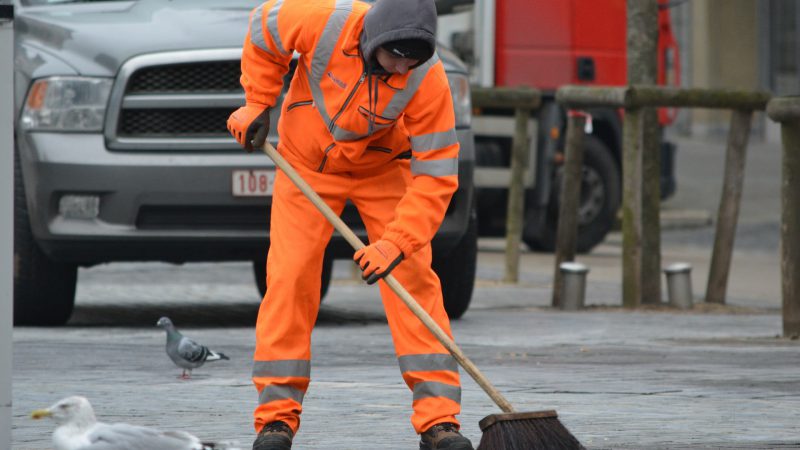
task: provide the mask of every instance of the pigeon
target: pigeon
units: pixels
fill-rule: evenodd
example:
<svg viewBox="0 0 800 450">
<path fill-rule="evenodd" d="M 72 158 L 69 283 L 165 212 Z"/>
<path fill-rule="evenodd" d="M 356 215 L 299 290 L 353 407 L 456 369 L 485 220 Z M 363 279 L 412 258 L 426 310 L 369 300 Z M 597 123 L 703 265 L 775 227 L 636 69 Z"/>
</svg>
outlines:
<svg viewBox="0 0 800 450">
<path fill-rule="evenodd" d="M 36 410 L 31 413 L 31 418 L 36 419 L 48 417 L 54 420 L 57 425 L 52 436 L 54 450 L 206 450 L 217 449 L 238 450 L 234 443 L 205 443 L 192 434 L 182 431 L 163 431 L 153 428 L 122 423 L 113 424 L 98 422 L 88 398 L 80 396 L 71 396 L 60 400 L 48 408 Z"/>
<path fill-rule="evenodd" d="M 171 320 L 167 317 L 162 317 L 157 321 L 157 326 L 165 329 L 167 334 L 166 347 L 166 352 L 170 359 L 179 367 L 183 368 L 183 374 L 178 378 L 187 379 L 191 378 L 192 369 L 198 368 L 208 361 L 225 360 L 231 359 L 222 353 L 216 352 L 182 335 L 174 326 Z"/>
</svg>

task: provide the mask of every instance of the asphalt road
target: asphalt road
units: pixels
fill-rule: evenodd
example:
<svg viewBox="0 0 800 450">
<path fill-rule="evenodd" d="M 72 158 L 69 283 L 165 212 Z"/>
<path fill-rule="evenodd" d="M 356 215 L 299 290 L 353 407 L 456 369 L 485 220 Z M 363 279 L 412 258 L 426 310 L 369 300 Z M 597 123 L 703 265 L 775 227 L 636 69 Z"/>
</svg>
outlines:
<svg viewBox="0 0 800 450">
<path fill-rule="evenodd" d="M 800 341 L 781 337 L 780 286 L 776 212 L 775 146 L 755 145 L 748 166 L 742 210 L 726 306 L 702 304 L 713 233 L 715 182 L 721 174 L 723 144 L 690 141 L 679 152 L 679 194 L 664 205 L 663 262 L 690 261 L 696 306 L 688 312 L 659 306 L 630 311 L 620 308 L 620 236 L 615 232 L 591 253 L 578 258 L 590 266 L 585 309 L 574 313 L 550 309 L 553 255 L 524 252 L 518 285 L 503 284 L 503 240 L 481 239 L 477 287 L 469 312 L 452 326 L 459 345 L 520 411 L 557 409 L 564 424 L 589 448 L 800 448 Z M 250 415 L 257 399 L 249 380 L 255 315 L 259 300 L 249 263 L 175 265 L 155 264 L 108 264 L 80 271 L 76 312 L 67 327 L 14 329 L 12 449 L 49 449 L 53 423 L 29 420 L 29 412 L 72 394 L 85 395 L 94 403 L 99 419 L 186 430 L 206 439 L 236 440 L 248 449 L 253 437 Z M 314 333 L 312 383 L 295 449 L 416 449 L 416 438 L 407 419 L 411 397 L 400 378 L 377 292 L 354 278 L 351 264 L 344 261 L 335 264 L 334 280 Z M 180 372 L 163 353 L 164 333 L 154 323 L 165 314 L 187 335 L 231 357 L 196 370 L 192 381 L 177 380 Z M 478 420 L 499 410 L 463 370 L 463 432 L 477 444 L 480 438 Z"/>
</svg>

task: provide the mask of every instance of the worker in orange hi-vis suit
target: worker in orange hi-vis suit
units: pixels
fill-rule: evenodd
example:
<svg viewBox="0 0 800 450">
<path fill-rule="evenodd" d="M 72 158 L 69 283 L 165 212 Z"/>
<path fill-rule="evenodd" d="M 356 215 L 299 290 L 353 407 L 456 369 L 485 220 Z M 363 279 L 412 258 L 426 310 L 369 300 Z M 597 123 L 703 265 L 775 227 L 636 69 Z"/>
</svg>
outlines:
<svg viewBox="0 0 800 450">
<path fill-rule="evenodd" d="M 247 102 L 230 116 L 227 128 L 248 152 L 264 144 L 269 128 L 269 109 L 275 105 L 293 54 L 298 53 L 297 67 L 282 106 L 278 128 L 280 139 L 278 150 L 338 215 L 348 199 L 358 208 L 371 244 L 353 255 L 370 285 L 391 273 L 447 333 L 451 334 L 438 278 L 431 267 L 431 240 L 440 225 L 457 184 L 458 152 L 453 105 L 444 68 L 435 52 L 436 14 L 434 0 L 379 0 L 373 5 L 354 0 L 270 0 L 253 10 L 243 49 L 241 79 Z M 334 227 L 281 171 L 276 174 L 271 208 L 270 245 L 267 261 L 267 289 L 257 319 L 253 379 L 260 396 L 254 415 L 257 436 L 252 449 L 267 450 L 289 449 L 300 423 L 303 399 L 310 382 L 310 336 L 318 313 L 323 254 Z M 460 381 L 456 361 L 383 281 L 378 282 L 403 379 L 413 393 L 411 423 L 421 438 L 420 449 L 473 449 L 471 442 L 459 433 Z"/>
</svg>

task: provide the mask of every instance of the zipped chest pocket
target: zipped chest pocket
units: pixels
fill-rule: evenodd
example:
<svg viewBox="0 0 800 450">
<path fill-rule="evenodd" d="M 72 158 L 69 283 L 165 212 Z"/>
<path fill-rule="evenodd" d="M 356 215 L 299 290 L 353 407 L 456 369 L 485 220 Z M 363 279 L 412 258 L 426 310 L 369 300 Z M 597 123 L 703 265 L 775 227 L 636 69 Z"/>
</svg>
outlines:
<svg viewBox="0 0 800 450">
<path fill-rule="evenodd" d="M 390 125 L 397 121 L 397 118 L 391 118 L 387 117 L 377 114 L 371 113 L 368 109 L 363 106 L 359 106 L 358 111 L 365 120 L 370 120 L 370 117 L 372 117 L 375 124 L 380 125 Z"/>
<path fill-rule="evenodd" d="M 292 110 L 293 109 L 298 107 L 305 106 L 313 105 L 313 100 L 304 100 L 302 101 L 298 101 L 291 104 L 287 106 L 287 112 Z"/>
</svg>

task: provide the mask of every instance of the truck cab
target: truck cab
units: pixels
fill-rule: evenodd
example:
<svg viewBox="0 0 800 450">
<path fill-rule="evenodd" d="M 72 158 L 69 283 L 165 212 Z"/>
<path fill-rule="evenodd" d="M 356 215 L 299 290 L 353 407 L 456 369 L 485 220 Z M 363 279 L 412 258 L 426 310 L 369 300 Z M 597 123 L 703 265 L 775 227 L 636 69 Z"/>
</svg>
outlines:
<svg viewBox="0 0 800 450">
<path fill-rule="evenodd" d="M 626 37 L 627 25 L 626 0 L 439 0 L 441 41 L 449 44 L 470 67 L 471 83 L 484 87 L 508 87 L 529 86 L 542 91 L 542 106 L 532 119 L 529 128 L 531 138 L 526 178 L 525 217 L 523 239 L 533 250 L 554 251 L 566 129 L 566 112 L 555 100 L 555 91 L 562 85 L 625 85 L 627 81 Z M 591 129 L 587 128 L 579 210 L 578 251 L 587 252 L 600 243 L 616 223 L 621 194 L 622 111 L 606 108 L 591 108 L 586 111 L 591 117 Z M 475 172 L 480 235 L 496 235 L 504 232 L 508 179 L 500 169 L 509 167 L 513 118 L 513 110 L 495 109 L 475 109 L 473 121 L 476 143 L 477 168 Z M 667 82 L 669 61 L 677 61 L 677 48 L 672 39 L 667 4 L 662 1 L 659 44 L 659 80 Z M 661 151 L 662 170 L 661 189 L 662 200 L 675 192 L 674 163 L 675 146 L 664 141 Z M 661 125 L 669 124 L 671 117 L 661 112 Z"/>
</svg>

